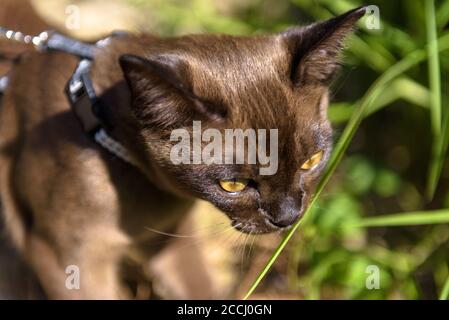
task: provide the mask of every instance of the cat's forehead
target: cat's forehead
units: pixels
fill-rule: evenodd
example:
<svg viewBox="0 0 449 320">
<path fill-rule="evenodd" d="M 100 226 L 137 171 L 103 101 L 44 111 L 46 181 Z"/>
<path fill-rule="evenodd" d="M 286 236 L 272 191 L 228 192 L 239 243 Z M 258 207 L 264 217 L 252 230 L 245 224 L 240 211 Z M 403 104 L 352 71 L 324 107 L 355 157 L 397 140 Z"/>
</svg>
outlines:
<svg viewBox="0 0 449 320">
<path fill-rule="evenodd" d="M 228 124 L 241 128 L 266 128 L 291 127 L 290 133 L 303 123 L 310 123 L 310 119 L 315 117 L 315 107 L 318 102 L 322 91 L 306 90 L 299 88 L 294 88 L 291 79 L 291 69 L 292 57 L 284 37 L 279 34 L 262 36 L 246 37 L 223 35 L 199 35 L 181 37 L 169 43 L 169 47 L 161 46 L 160 54 L 172 60 L 185 62 L 189 86 L 197 97 L 213 104 L 219 104 L 228 109 Z"/>
<path fill-rule="evenodd" d="M 185 54 L 189 57 L 203 64 L 213 67 L 220 63 L 224 66 L 226 64 L 239 65 L 251 67 L 269 66 L 268 62 L 275 62 L 276 58 L 284 58 L 286 47 L 282 37 L 278 35 L 245 36 L 215 35 L 196 35 L 188 37 L 182 39 L 182 47 Z"/>
<path fill-rule="evenodd" d="M 180 53 L 190 66 L 190 69 L 197 81 L 214 82 L 218 82 L 229 89 L 237 89 L 233 84 L 245 83 L 248 85 L 255 84 L 259 81 L 268 77 L 274 82 L 278 76 L 280 70 L 286 67 L 288 58 L 285 44 L 280 36 L 237 37 L 220 35 L 222 36 L 202 36 L 183 39 L 185 41 L 189 40 L 189 46 L 184 46 Z"/>
<path fill-rule="evenodd" d="M 292 126 L 301 119 L 295 119 L 295 115 L 302 112 L 298 110 L 290 110 L 304 98 L 292 89 L 289 74 L 290 59 L 281 36 L 242 37 L 220 36 L 211 38 L 204 37 L 207 41 L 207 51 L 204 43 L 195 38 L 191 46 L 184 53 L 190 69 L 192 85 L 196 95 L 212 102 L 222 103 L 230 109 L 229 116 L 234 124 L 244 127 L 259 127 L 264 128 L 276 126 L 280 126 L 282 122 L 292 122 Z"/>
</svg>

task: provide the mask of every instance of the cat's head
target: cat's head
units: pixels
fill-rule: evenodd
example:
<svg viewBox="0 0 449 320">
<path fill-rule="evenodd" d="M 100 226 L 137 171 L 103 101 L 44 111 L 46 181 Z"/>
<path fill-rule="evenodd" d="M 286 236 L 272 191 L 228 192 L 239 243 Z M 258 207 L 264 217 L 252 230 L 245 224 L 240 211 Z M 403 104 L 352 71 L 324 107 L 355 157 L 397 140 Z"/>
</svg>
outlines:
<svg viewBox="0 0 449 320">
<path fill-rule="evenodd" d="M 120 62 L 131 93 L 133 113 L 140 125 L 142 138 L 146 145 L 148 161 L 153 171 L 153 182 L 172 192 L 191 195 L 209 201 L 228 215 L 236 228 L 245 232 L 262 233 L 278 230 L 292 225 L 304 212 L 327 161 L 332 148 L 331 127 L 327 118 L 328 85 L 339 64 L 339 55 L 345 38 L 352 30 L 356 21 L 364 14 L 364 9 L 360 8 L 329 20 L 304 27 L 296 27 L 278 34 L 249 37 L 213 35 L 189 36 L 169 39 L 156 45 L 147 55 L 140 57 L 129 55 L 122 56 Z M 221 137 L 224 146 L 225 129 L 250 129 L 258 136 L 259 129 L 266 129 L 267 154 L 272 157 L 274 171 L 261 175 L 261 162 L 258 157 L 256 163 L 249 163 L 246 150 L 243 164 L 211 163 L 199 157 L 201 163 L 188 164 L 172 157 L 179 152 L 192 162 L 212 142 L 211 133 L 215 142 Z M 194 142 L 194 122 L 201 125 L 202 134 L 207 129 L 216 128 L 200 138 L 200 144 Z M 185 133 L 183 148 L 173 152 Z M 277 137 L 268 133 L 275 128 Z"/>
</svg>

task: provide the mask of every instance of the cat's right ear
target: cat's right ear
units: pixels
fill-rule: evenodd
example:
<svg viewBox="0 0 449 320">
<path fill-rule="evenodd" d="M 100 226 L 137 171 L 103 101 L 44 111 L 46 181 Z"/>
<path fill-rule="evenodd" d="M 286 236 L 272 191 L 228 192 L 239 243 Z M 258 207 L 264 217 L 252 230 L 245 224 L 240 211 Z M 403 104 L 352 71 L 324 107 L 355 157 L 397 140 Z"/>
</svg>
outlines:
<svg viewBox="0 0 449 320">
<path fill-rule="evenodd" d="M 354 29 L 356 22 L 365 14 L 366 8 L 360 7 L 328 20 L 318 22 L 305 27 L 297 27 L 288 30 L 281 34 L 285 39 L 291 55 L 291 59 L 290 78 L 295 85 L 319 83 L 328 83 L 338 68 L 340 55 L 343 48 L 344 40 Z"/>
</svg>

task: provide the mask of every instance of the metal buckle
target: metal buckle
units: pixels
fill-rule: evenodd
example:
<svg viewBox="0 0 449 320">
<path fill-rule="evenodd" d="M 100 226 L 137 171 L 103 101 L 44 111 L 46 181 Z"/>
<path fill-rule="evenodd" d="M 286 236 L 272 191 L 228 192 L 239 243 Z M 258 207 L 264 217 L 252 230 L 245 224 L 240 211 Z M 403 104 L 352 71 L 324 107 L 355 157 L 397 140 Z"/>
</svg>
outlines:
<svg viewBox="0 0 449 320">
<path fill-rule="evenodd" d="M 90 133 L 96 130 L 101 125 L 94 113 L 93 109 L 97 103 L 97 99 L 90 79 L 88 73 L 91 61 L 85 60 L 81 60 L 74 74 L 66 86 L 66 93 L 70 102 L 72 109 L 80 121 L 85 131 Z"/>
</svg>

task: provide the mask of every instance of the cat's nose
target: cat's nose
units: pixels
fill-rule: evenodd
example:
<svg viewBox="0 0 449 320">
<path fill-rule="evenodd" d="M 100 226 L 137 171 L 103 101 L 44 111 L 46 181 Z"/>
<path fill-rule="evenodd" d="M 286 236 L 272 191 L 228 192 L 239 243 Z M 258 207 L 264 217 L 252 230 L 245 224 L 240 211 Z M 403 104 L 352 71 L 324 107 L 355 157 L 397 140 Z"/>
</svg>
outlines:
<svg viewBox="0 0 449 320">
<path fill-rule="evenodd" d="M 297 220 L 299 216 L 301 211 L 300 206 L 295 199 L 291 197 L 286 197 L 280 204 L 278 210 L 272 213 L 270 219 L 270 223 L 280 228 L 284 228 L 289 226 L 293 224 Z"/>
<path fill-rule="evenodd" d="M 269 219 L 270 223 L 276 226 L 276 227 L 283 228 L 290 226 L 295 222 L 298 217 L 298 215 L 289 215 L 287 216 L 280 216 L 282 217 L 277 216 Z"/>
</svg>

